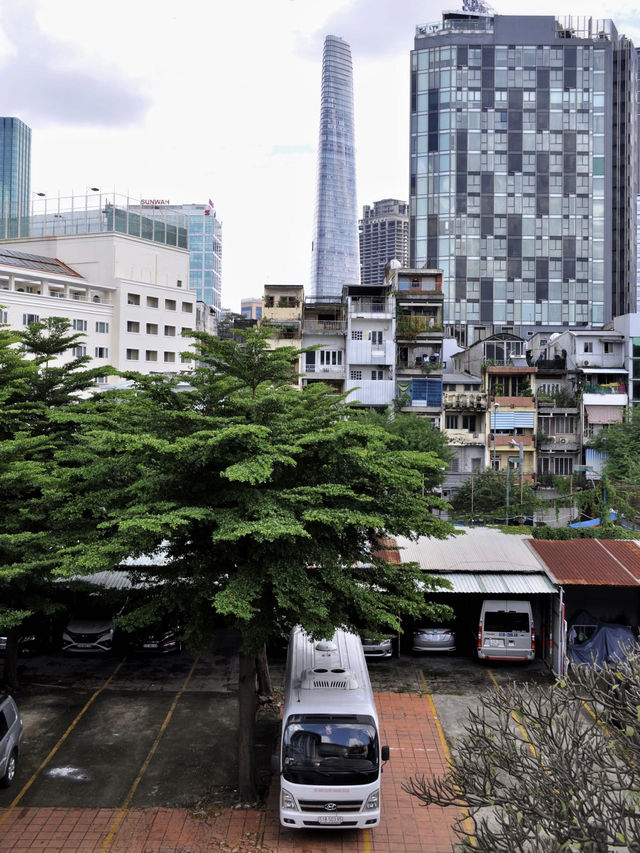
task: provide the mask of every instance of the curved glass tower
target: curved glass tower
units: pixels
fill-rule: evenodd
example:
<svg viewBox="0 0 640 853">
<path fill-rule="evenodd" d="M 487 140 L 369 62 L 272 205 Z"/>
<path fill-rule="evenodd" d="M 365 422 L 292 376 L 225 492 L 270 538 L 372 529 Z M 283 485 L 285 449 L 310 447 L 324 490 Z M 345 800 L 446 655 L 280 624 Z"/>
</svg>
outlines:
<svg viewBox="0 0 640 853">
<path fill-rule="evenodd" d="M 315 297 L 340 296 L 345 284 L 359 284 L 358 225 L 356 199 L 352 63 L 350 47 L 343 39 L 330 35 L 325 38 L 323 55 L 321 108 L 318 159 L 317 188 L 311 270 L 311 295 Z"/>
</svg>

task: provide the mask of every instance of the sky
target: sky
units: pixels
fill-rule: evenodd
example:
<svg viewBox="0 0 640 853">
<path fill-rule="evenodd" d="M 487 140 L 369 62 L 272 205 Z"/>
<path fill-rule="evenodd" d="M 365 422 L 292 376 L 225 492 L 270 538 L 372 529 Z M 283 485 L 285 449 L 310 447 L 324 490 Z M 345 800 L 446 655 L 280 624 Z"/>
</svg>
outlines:
<svg viewBox="0 0 640 853">
<path fill-rule="evenodd" d="M 19 117 L 32 128 L 32 191 L 52 197 L 83 193 L 90 187 L 138 198 L 162 198 L 176 204 L 213 202 L 223 226 L 223 305 L 238 312 L 241 298 L 262 296 L 264 283 L 308 284 L 316 182 L 316 157 L 319 122 L 322 48 L 326 34 L 341 36 L 350 44 L 353 58 L 358 209 L 384 197 L 408 200 L 409 102 L 409 67 L 416 25 L 440 21 L 442 9 L 461 9 L 461 0 L 427 2 L 415 0 L 117 0 L 0 0 L 0 115 Z M 511 1 L 493 5 L 498 14 L 559 14 L 612 18 L 617 28 L 640 46 L 640 2 L 574 0 L 561 7 L 550 0 L 538 0 L 529 11 Z"/>
</svg>

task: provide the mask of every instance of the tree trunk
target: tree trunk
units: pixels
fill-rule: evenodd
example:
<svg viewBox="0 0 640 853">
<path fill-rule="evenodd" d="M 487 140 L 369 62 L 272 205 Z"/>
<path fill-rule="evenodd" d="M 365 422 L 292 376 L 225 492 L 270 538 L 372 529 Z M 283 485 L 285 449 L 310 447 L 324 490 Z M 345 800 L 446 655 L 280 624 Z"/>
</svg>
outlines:
<svg viewBox="0 0 640 853">
<path fill-rule="evenodd" d="M 258 683 L 258 691 L 259 695 L 269 697 L 273 691 L 265 644 L 255 658 Z"/>
<path fill-rule="evenodd" d="M 243 802 L 255 803 L 257 795 L 255 777 L 255 765 L 254 742 L 256 703 L 256 669 L 255 656 L 246 654 L 241 652 L 239 656 L 239 719 L 238 742 L 238 789 L 239 799 Z"/>
<path fill-rule="evenodd" d="M 10 688 L 14 689 L 18 687 L 18 673 L 17 669 L 18 651 L 18 642 L 19 632 L 18 628 L 10 628 L 7 633 L 7 643 L 4 661 L 3 684 Z"/>
</svg>

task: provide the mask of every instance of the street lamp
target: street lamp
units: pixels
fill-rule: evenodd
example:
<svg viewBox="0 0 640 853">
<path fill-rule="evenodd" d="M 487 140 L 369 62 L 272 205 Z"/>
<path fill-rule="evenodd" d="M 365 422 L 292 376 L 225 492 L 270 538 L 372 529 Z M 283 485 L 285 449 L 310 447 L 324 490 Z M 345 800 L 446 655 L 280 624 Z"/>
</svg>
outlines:
<svg viewBox="0 0 640 853">
<path fill-rule="evenodd" d="M 496 471 L 497 453 L 497 411 L 501 405 L 495 401 L 493 404 L 493 447 L 492 468 Z"/>
</svg>

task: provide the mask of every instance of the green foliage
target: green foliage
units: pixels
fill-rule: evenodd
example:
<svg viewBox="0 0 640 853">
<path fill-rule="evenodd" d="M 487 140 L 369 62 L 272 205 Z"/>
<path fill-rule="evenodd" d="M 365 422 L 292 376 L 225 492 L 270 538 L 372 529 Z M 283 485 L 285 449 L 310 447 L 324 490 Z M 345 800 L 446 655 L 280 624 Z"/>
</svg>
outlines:
<svg viewBox="0 0 640 853">
<path fill-rule="evenodd" d="M 606 455 L 606 472 L 611 479 L 617 482 L 633 484 L 640 482 L 640 408 L 634 406 L 631 410 L 630 418 L 622 423 L 612 424 L 605 430 L 600 430 L 591 442 L 591 446 Z"/>
<path fill-rule="evenodd" d="M 489 522 L 499 523 L 507 517 L 530 516 L 534 513 L 537 503 L 536 493 L 529 483 L 523 483 L 521 500 L 520 478 L 518 471 L 509 471 L 509 503 L 507 507 L 507 473 L 503 471 L 495 471 L 488 468 L 473 475 L 461 485 L 451 500 L 454 512 L 466 518 L 481 518 Z"/>
<path fill-rule="evenodd" d="M 58 541 L 52 515 L 59 496 L 59 483 L 55 454 L 71 441 L 77 427 L 69 413 L 83 406 L 82 396 L 104 370 L 90 370 L 83 367 L 89 359 L 72 359 L 61 365 L 51 364 L 56 356 L 63 356 L 79 337 L 70 331 L 70 322 L 59 318 L 51 318 L 31 326 L 22 334 L 0 326 L 0 503 L 3 509 L 0 525 L 0 625 L 16 628 L 31 612 L 51 610 L 51 578 L 56 564 L 54 547 Z M 11 682 L 15 677 L 15 661 L 10 653 L 5 668 L 5 678 Z"/>
<path fill-rule="evenodd" d="M 387 563 L 372 544 L 393 535 L 446 537 L 452 529 L 431 512 L 446 505 L 429 490 L 441 478 L 444 464 L 433 437 L 417 430 L 413 442 L 388 427 L 355 414 L 323 384 L 314 384 L 301 391 L 291 386 L 297 351 L 287 347 L 271 352 L 262 331 L 250 329 L 239 340 L 220 341 L 201 334 L 194 335 L 198 367 L 188 389 L 178 391 L 173 380 L 130 375 L 132 389 L 100 395 L 100 408 L 88 410 L 75 444 L 59 453 L 59 487 L 66 497 L 59 504 L 57 523 L 68 528 L 63 564 L 66 574 L 111 568 L 127 557 L 161 554 L 150 574 L 162 580 L 164 594 L 175 595 L 189 615 L 188 641 L 203 644 L 221 616 L 242 631 L 244 652 L 255 654 L 271 634 L 299 622 L 314 635 L 326 635 L 342 624 L 398 629 L 401 614 L 416 616 L 429 610 L 415 580 L 421 575 L 417 567 Z"/>
</svg>

